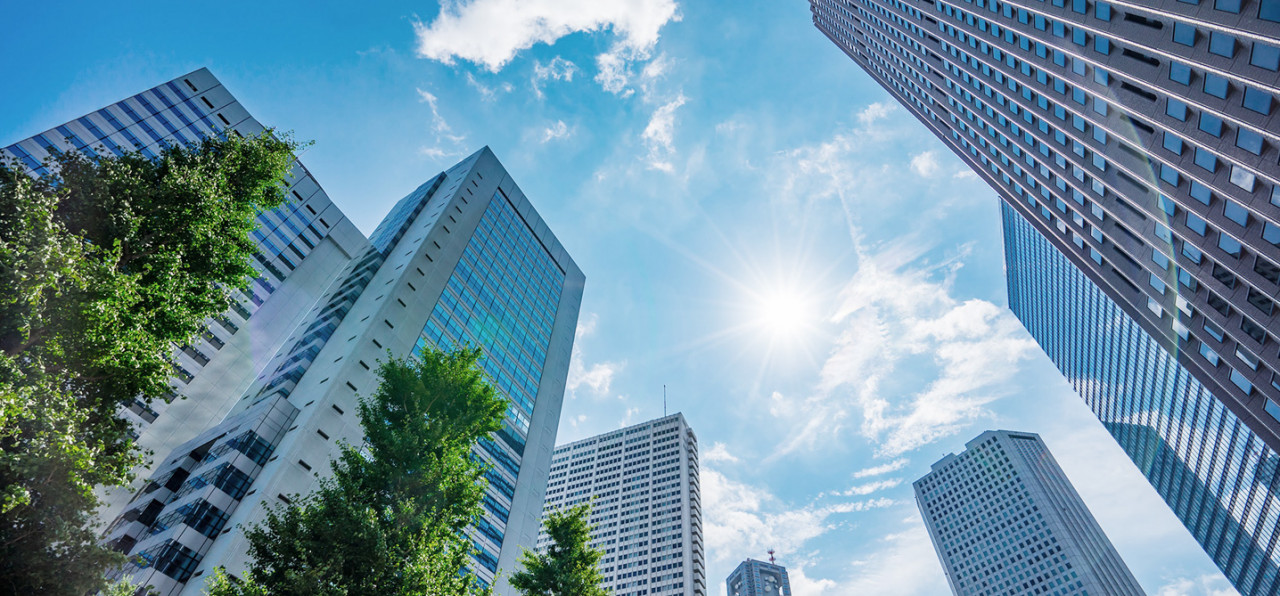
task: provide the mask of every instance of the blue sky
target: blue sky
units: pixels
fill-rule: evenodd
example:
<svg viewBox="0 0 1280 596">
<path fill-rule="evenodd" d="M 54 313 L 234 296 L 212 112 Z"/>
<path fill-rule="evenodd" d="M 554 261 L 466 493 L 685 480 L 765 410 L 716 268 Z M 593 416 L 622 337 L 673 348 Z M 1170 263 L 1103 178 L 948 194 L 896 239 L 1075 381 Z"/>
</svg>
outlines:
<svg viewBox="0 0 1280 596">
<path fill-rule="evenodd" d="M 909 484 L 939 458 L 989 427 L 1040 432 L 1148 593 L 1164 596 L 1235 593 L 1007 309 L 995 195 L 815 28 L 804 0 L 679 1 L 673 0 L 457 0 L 445 4 L 316 2 L 287 7 L 280 3 L 130 3 L 128 9 L 87 2 L 11 4 L 0 43 L 7 93 L 0 94 L 0 143 L 15 141 L 199 67 L 209 67 L 258 119 L 315 142 L 301 158 L 335 201 L 367 234 L 397 198 L 482 145 L 491 146 L 588 276 L 559 439 L 569 441 L 661 415 L 664 385 L 672 411 L 683 411 L 700 437 L 709 578 L 717 594 L 736 563 L 775 547 L 798 595 L 947 593 L 945 581 L 913 502 Z"/>
</svg>

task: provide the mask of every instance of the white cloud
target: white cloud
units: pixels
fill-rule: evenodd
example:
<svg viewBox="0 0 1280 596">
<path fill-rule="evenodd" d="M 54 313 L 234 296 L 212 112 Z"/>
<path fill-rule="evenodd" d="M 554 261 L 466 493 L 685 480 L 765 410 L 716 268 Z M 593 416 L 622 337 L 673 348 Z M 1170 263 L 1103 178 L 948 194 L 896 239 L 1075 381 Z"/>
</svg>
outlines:
<svg viewBox="0 0 1280 596">
<path fill-rule="evenodd" d="M 629 68 L 632 60 L 644 59 L 639 55 L 632 57 L 620 50 L 603 53 L 596 57 L 597 67 L 597 73 L 595 80 L 608 92 L 627 97 L 635 92 L 629 86 L 631 75 Z"/>
<path fill-rule="evenodd" d="M 513 91 L 514 87 L 510 82 L 504 82 L 496 87 L 490 87 L 480 82 L 471 72 L 465 74 L 467 83 L 479 93 L 483 101 L 490 101 L 494 100 L 499 92 L 506 93 Z"/>
<path fill-rule="evenodd" d="M 1176 579 L 1163 586 L 1157 591 L 1156 596 L 1237 596 L 1238 592 L 1232 588 L 1223 576 L 1205 575 L 1198 578 L 1182 578 Z"/>
<path fill-rule="evenodd" d="M 787 564 L 789 582 L 793 596 L 823 596 L 836 594 L 837 582 L 830 579 L 816 579 L 808 577 L 805 564 Z"/>
<path fill-rule="evenodd" d="M 868 105 L 858 115 L 858 120 L 864 127 L 872 125 L 877 121 L 885 118 L 891 113 L 897 109 L 896 105 L 879 102 Z"/>
<path fill-rule="evenodd" d="M 773 394 L 768 407 L 789 431 L 772 457 L 834 443 L 852 429 L 877 445 L 877 456 L 896 457 L 964 429 L 975 421 L 992 416 L 988 403 L 1008 393 L 1021 362 L 1039 351 L 1011 313 L 988 301 L 957 299 L 951 286 L 971 247 L 958 246 L 941 262 L 930 262 L 938 241 L 922 233 L 931 219 L 945 220 L 950 213 L 944 206 L 916 211 L 900 238 L 872 246 L 863 241 L 860 214 L 884 212 L 877 207 L 890 200 L 917 200 L 923 185 L 911 182 L 904 154 L 885 154 L 881 148 L 903 142 L 903 126 L 881 124 L 894 108 L 874 103 L 857 114 L 858 126 L 835 134 L 827 141 L 778 154 L 776 170 L 779 201 L 836 201 L 845 215 L 859 268 L 839 292 L 834 313 L 828 320 L 835 332 L 834 344 L 822 365 L 819 381 L 808 395 Z M 806 205 L 792 211 L 806 212 Z"/>
<path fill-rule="evenodd" d="M 544 129 L 543 134 L 542 143 L 546 143 L 550 141 L 566 138 L 570 135 L 570 130 L 566 123 L 562 120 L 558 120 Z"/>
<path fill-rule="evenodd" d="M 542 83 L 549 81 L 558 81 L 571 82 L 574 76 L 579 69 L 575 63 L 559 56 L 555 56 L 552 60 L 545 64 L 535 60 L 531 81 L 536 97 L 543 98 Z"/>
<path fill-rule="evenodd" d="M 625 367 L 625 362 L 598 362 L 587 366 L 584 362 L 582 343 L 583 339 L 593 334 L 598 326 L 598 315 L 593 312 L 580 317 L 575 333 L 575 337 L 566 384 L 566 395 L 570 398 L 576 398 L 578 389 L 587 388 L 594 396 L 604 396 L 609 393 L 614 376 Z"/>
<path fill-rule="evenodd" d="M 885 489 L 897 487 L 902 483 L 902 479 L 891 479 L 887 480 L 875 481 L 860 485 L 856 485 L 847 490 L 839 493 L 844 496 L 865 496 Z"/>
<path fill-rule="evenodd" d="M 913 512 L 908 528 L 885 536 L 875 547 L 874 554 L 869 559 L 854 561 L 850 579 L 841 582 L 840 594 L 875 594 L 879 596 L 915 596 L 921 594 L 945 594 L 950 593 L 942 567 L 918 512 Z"/>
<path fill-rule="evenodd" d="M 465 135 L 455 134 L 449 124 L 440 114 L 438 97 L 429 91 L 420 88 L 416 88 L 420 103 L 428 104 L 431 114 L 431 129 L 434 134 L 434 146 L 424 146 L 419 149 L 419 154 L 432 159 L 439 159 L 461 155 L 464 151 Z"/>
<path fill-rule="evenodd" d="M 686 103 L 688 99 L 681 93 L 674 99 L 656 109 L 642 134 L 642 138 L 648 150 L 646 161 L 648 168 L 670 173 L 674 172 L 674 165 L 670 162 L 675 153 L 674 142 L 675 114 L 676 110 Z"/>
<path fill-rule="evenodd" d="M 714 469 L 705 466 L 701 473 L 703 503 L 705 512 L 704 524 L 708 556 L 714 561 L 728 561 L 740 557 L 742 553 L 763 552 L 771 548 L 780 553 L 796 553 L 809 541 L 828 532 L 835 526 L 833 516 L 872 510 L 898 505 L 896 501 L 884 498 L 865 500 L 846 501 L 828 505 L 811 504 L 797 508 L 790 508 L 764 489 L 731 480 Z"/>
<path fill-rule="evenodd" d="M 562 37 L 579 32 L 610 31 L 615 38 L 610 53 L 646 57 L 658 39 L 661 28 L 668 22 L 679 19 L 675 0 L 458 0 L 444 3 L 439 14 L 430 24 L 414 23 L 418 56 L 450 64 L 458 59 L 470 61 L 496 73 L 520 52 L 538 43 L 553 44 Z"/>
<path fill-rule="evenodd" d="M 701 460 L 711 462 L 726 462 L 735 463 L 739 462 L 739 458 L 731 454 L 724 443 L 719 442 L 715 442 L 709 450 L 701 454 Z"/>
<path fill-rule="evenodd" d="M 636 415 L 641 411 L 637 406 L 636 408 L 627 408 L 623 417 L 619 423 L 618 427 L 620 428 L 628 426 L 632 424 Z"/>
<path fill-rule="evenodd" d="M 913 156 L 910 163 L 912 171 L 918 175 L 926 178 L 933 177 L 940 169 L 940 165 L 935 151 L 929 150 Z"/>
<path fill-rule="evenodd" d="M 854 415 L 861 414 L 860 433 L 877 444 L 877 456 L 895 457 L 957 432 L 975 420 L 990 415 L 985 406 L 1008 391 L 1008 385 L 1022 360 L 1034 353 L 1035 345 L 1011 314 L 989 302 L 979 300 L 957 301 L 951 294 L 950 274 L 944 280 L 934 280 L 929 269 L 913 269 L 898 261 L 903 257 L 892 251 L 862 256 L 857 274 L 841 291 L 841 304 L 832 321 L 841 328 L 834 347 L 824 363 L 815 393 L 800 399 L 774 393 L 770 406 L 772 414 L 790 422 L 791 432 L 777 454 L 813 447 L 842 435 Z M 923 359 L 932 363 L 938 371 L 931 377 L 916 371 L 909 380 L 897 375 L 897 365 Z M 925 381 L 922 387 L 912 386 L 911 379 Z"/>
<path fill-rule="evenodd" d="M 901 470 L 907 466 L 909 462 L 907 459 L 898 459 L 898 460 L 879 466 L 863 469 L 858 471 L 853 474 L 853 478 L 857 479 L 881 475 Z"/>
</svg>

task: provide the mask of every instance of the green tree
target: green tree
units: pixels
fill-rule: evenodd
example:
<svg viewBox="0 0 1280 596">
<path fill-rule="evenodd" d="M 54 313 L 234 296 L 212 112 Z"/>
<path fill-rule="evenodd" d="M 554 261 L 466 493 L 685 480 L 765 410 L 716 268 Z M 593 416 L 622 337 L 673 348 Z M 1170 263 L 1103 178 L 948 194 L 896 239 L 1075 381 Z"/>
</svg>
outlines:
<svg viewBox="0 0 1280 596">
<path fill-rule="evenodd" d="M 544 521 L 545 530 L 552 542 L 545 553 L 539 554 L 526 549 L 521 558 L 522 571 L 512 574 L 509 582 L 526 596 L 608 596 L 608 592 L 599 586 L 603 580 L 597 566 L 604 552 L 590 546 L 589 503 L 584 503 L 577 506 L 550 513 Z"/>
<path fill-rule="evenodd" d="M 366 437 L 363 446 L 343 445 L 339 459 L 331 462 L 333 477 L 322 480 L 315 491 L 296 502 L 271 509 L 263 523 L 247 530 L 252 560 L 244 581 L 235 581 L 222 574 L 211 583 L 210 591 L 214 596 L 349 595 L 488 595 L 471 574 L 463 573 L 473 548 L 462 532 L 479 514 L 485 487 L 485 466 L 470 455 L 474 443 L 499 429 L 506 404 L 484 380 L 477 366 L 479 350 L 431 351 L 409 360 L 391 359 L 380 366 L 380 385 L 372 397 L 361 400 L 359 414 Z"/>
<path fill-rule="evenodd" d="M 204 321 L 227 310 L 232 290 L 245 286 L 254 272 L 249 262 L 256 249 L 249 237 L 259 211 L 279 206 L 286 197 L 280 183 L 290 167 L 295 144 L 266 134 L 260 137 L 217 139 L 167 150 L 154 160 L 138 154 L 93 158 L 77 153 L 57 154 L 47 165 L 55 174 L 35 179 L 0 164 L 0 592 L 78 595 L 104 586 L 103 572 L 122 558 L 98 545 L 91 517 L 98 504 L 93 487 L 126 484 L 131 470 L 145 459 L 129 436 L 129 426 L 116 412 L 136 398 L 146 402 L 166 394 L 172 370 L 171 349 L 200 333 Z"/>
</svg>

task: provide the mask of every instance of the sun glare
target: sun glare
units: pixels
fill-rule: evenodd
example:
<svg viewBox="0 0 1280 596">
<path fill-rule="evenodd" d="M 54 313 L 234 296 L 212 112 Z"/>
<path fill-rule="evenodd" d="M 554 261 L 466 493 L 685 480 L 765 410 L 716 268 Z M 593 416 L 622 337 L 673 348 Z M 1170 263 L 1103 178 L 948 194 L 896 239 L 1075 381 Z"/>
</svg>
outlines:
<svg viewBox="0 0 1280 596">
<path fill-rule="evenodd" d="M 815 317 L 813 301 L 801 293 L 790 289 L 776 289 L 757 295 L 754 313 L 755 323 L 774 340 L 794 341 L 802 338 L 812 330 Z"/>
</svg>

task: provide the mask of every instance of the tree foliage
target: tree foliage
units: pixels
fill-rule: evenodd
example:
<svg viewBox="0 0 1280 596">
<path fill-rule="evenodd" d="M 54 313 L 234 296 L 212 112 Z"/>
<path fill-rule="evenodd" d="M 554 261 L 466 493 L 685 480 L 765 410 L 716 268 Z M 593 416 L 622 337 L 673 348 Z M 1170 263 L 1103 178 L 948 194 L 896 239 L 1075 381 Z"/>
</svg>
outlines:
<svg viewBox="0 0 1280 596">
<path fill-rule="evenodd" d="M 540 554 L 526 549 L 521 558 L 522 571 L 512 574 L 509 582 L 526 596 L 608 596 L 608 592 L 599 586 L 604 580 L 597 567 L 603 552 L 589 545 L 591 528 L 589 524 L 590 504 L 584 503 L 573 507 L 550 513 L 544 521 L 545 530 L 552 541 L 546 552 Z"/>
<path fill-rule="evenodd" d="M 146 403 L 169 392 L 172 347 L 194 338 L 206 319 L 226 311 L 233 289 L 245 286 L 255 271 L 249 262 L 256 248 L 249 236 L 259 211 L 279 206 L 286 197 L 280 183 L 290 168 L 296 144 L 265 134 L 261 137 L 216 139 L 169 149 L 153 160 L 133 152 L 120 157 L 88 157 L 79 153 L 56 154 L 46 166 L 57 173 L 36 179 L 0 164 L 0 592 L 78 595 L 103 586 L 102 572 L 119 558 L 97 544 L 92 522 L 95 485 L 123 485 L 144 456 L 134 447 L 128 423 L 116 413 L 136 398 Z"/>
<path fill-rule="evenodd" d="M 381 382 L 374 396 L 361 400 L 359 412 L 366 438 L 363 446 L 343 445 L 339 459 L 332 462 L 333 476 L 321 481 L 317 490 L 299 501 L 272 509 L 262 524 L 247 530 L 252 560 L 244 581 L 234 581 L 224 575 L 214 580 L 210 592 L 216 596 L 310 595 L 488 595 L 471 574 L 461 572 L 468 564 L 473 547 L 462 532 L 479 514 L 485 488 L 484 465 L 470 456 L 473 444 L 499 429 L 506 403 L 487 385 L 477 367 L 479 350 L 429 351 L 409 360 L 391 359 L 380 366 Z"/>
</svg>

